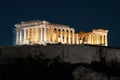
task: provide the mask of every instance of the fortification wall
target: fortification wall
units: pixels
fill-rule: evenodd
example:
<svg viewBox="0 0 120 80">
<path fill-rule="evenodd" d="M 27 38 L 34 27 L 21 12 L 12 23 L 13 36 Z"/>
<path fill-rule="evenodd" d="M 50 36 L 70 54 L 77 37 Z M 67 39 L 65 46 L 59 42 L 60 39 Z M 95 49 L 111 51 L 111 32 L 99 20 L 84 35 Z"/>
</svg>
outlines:
<svg viewBox="0 0 120 80">
<path fill-rule="evenodd" d="M 43 56 L 41 57 L 48 58 L 52 59 L 58 56 L 63 60 L 66 62 L 73 63 L 90 63 L 94 61 L 100 62 L 101 59 L 103 59 L 107 62 L 116 61 L 119 63 L 120 63 L 120 49 L 113 48 L 101 47 L 95 46 L 79 45 L 49 45 L 45 46 L 41 45 L 33 45 L 29 46 L 15 46 L 1 47 L 0 50 L 0 57 L 1 55 L 0 63 L 11 63 L 13 61 L 22 57 L 27 57 L 29 55 L 33 57 L 36 55 Z"/>
</svg>

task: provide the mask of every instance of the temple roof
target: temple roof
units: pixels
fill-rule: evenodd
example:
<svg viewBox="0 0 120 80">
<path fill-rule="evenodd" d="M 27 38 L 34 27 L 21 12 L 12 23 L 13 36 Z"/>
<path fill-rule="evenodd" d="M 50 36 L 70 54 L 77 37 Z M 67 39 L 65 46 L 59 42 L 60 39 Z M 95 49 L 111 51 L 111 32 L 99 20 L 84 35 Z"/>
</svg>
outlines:
<svg viewBox="0 0 120 80">
<path fill-rule="evenodd" d="M 51 23 L 47 21 L 43 20 L 36 20 L 34 21 L 30 21 L 22 22 L 18 24 L 15 24 L 16 29 L 17 28 L 24 27 L 35 26 L 43 24 L 42 25 L 44 24 L 56 26 L 65 27 L 71 28 L 70 27 L 69 25 L 64 25 Z"/>
</svg>

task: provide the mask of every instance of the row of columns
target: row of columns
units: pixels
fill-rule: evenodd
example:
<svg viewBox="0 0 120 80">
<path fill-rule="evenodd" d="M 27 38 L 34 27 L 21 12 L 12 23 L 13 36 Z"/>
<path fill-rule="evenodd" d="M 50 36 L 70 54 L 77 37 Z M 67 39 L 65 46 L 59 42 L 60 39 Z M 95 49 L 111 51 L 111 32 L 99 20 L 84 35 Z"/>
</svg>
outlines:
<svg viewBox="0 0 120 80">
<path fill-rule="evenodd" d="M 107 35 L 105 34 L 94 34 L 94 36 L 91 36 L 91 44 L 101 45 L 106 46 L 107 46 Z"/>
<path fill-rule="evenodd" d="M 101 34 L 93 34 L 86 37 L 85 35 L 83 39 L 82 37 L 82 42 L 80 42 L 81 45 L 82 43 L 85 44 L 101 45 L 106 46 L 107 46 L 107 35 L 105 34 L 99 35 Z M 84 42 L 84 39 L 86 39 L 86 42 Z M 78 40 L 77 43 L 79 43 L 78 41 L 80 40 Z"/>
<path fill-rule="evenodd" d="M 39 44 L 45 43 L 49 43 L 53 42 L 54 43 L 54 40 L 52 40 L 52 37 L 55 37 L 53 34 L 54 34 L 55 31 L 56 36 L 56 40 L 55 44 L 56 43 L 58 43 L 58 42 L 66 44 L 76 44 L 74 43 L 79 44 L 84 43 L 83 40 L 84 42 L 83 37 L 81 42 L 81 40 L 78 35 L 77 33 L 75 36 L 74 30 L 64 29 L 65 28 L 61 29 L 60 28 L 44 27 L 34 27 L 32 28 L 27 28 L 21 29 L 16 31 L 16 44 L 29 44 L 33 43 L 31 44 L 37 43 L 41 43 Z M 90 34 L 92 35 L 88 37 L 87 44 L 91 44 L 100 45 L 107 46 L 107 35 L 105 34 Z M 49 30 L 52 29 L 53 31 Z"/>
<path fill-rule="evenodd" d="M 16 44 L 29 44 L 34 42 L 35 43 L 41 42 L 42 43 L 43 41 L 45 41 L 46 38 L 46 29 L 44 28 L 44 31 L 43 31 L 43 27 L 40 27 L 40 28 L 36 27 L 36 28 L 24 28 L 24 29 L 21 29 L 16 31 Z M 40 29 L 40 30 L 39 29 Z M 34 33 L 35 32 L 35 33 Z M 36 33 L 36 34 L 35 34 Z"/>
<path fill-rule="evenodd" d="M 54 33 L 50 31 L 50 28 L 52 27 L 32 27 L 34 28 L 28 27 L 30 28 L 25 28 L 17 30 L 16 33 L 16 44 L 21 44 L 19 45 L 24 44 L 38 43 L 42 44 L 40 43 L 48 43 L 52 42 L 50 38 L 54 37 L 53 34 Z M 58 32 L 59 28 L 56 28 L 56 30 L 57 30 L 55 34 L 56 34 L 56 36 L 57 42 L 60 37 L 60 41 L 59 42 L 67 44 L 74 44 L 75 43 L 74 38 L 74 30 L 60 29 L 60 33 L 59 31 L 60 34 L 58 34 Z M 64 40 L 63 38 L 64 36 Z M 54 28 L 53 29 L 54 31 Z"/>
<path fill-rule="evenodd" d="M 85 34 L 84 36 L 84 32 L 82 37 L 80 37 L 78 35 L 78 33 L 76 33 L 75 38 L 75 44 L 89 44 L 98 45 L 107 46 L 108 42 L 107 44 L 107 34 L 90 34 L 86 36 Z"/>
<path fill-rule="evenodd" d="M 63 29 L 58 28 L 54 28 L 54 31 L 57 36 L 56 37 L 57 41 L 61 43 L 68 44 L 74 44 L 75 43 L 74 38 L 75 38 L 74 35 L 74 30 L 67 29 L 61 28 Z"/>
</svg>

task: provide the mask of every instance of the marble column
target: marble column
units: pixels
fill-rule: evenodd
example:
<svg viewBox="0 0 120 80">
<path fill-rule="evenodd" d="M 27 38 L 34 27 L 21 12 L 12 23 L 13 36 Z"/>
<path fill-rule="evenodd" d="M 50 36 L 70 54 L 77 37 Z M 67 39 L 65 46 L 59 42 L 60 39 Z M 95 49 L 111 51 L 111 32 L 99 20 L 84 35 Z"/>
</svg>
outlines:
<svg viewBox="0 0 120 80">
<path fill-rule="evenodd" d="M 43 27 L 43 42 L 45 42 L 45 27 Z"/>
<path fill-rule="evenodd" d="M 50 42 L 50 27 L 48 27 L 48 42 Z"/>
<path fill-rule="evenodd" d="M 63 37 L 62 32 L 64 30 L 60 29 L 60 41 L 62 44 L 63 40 L 62 35 Z"/>
<path fill-rule="evenodd" d="M 105 35 L 105 46 L 108 46 L 107 37 L 107 35 Z"/>
<path fill-rule="evenodd" d="M 66 37 L 67 33 L 66 35 L 66 29 L 64 29 L 64 43 L 67 44 Z"/>
<path fill-rule="evenodd" d="M 103 46 L 105 46 L 105 35 L 103 35 Z"/>
<path fill-rule="evenodd" d="M 94 35 L 92 35 L 92 44 L 94 44 Z"/>
<path fill-rule="evenodd" d="M 38 31 L 38 27 L 36 27 L 36 43 L 38 43 L 38 37 L 39 39 L 38 34 L 39 34 Z"/>
<path fill-rule="evenodd" d="M 78 34 L 76 34 L 76 44 L 79 44 L 78 39 Z"/>
<path fill-rule="evenodd" d="M 26 29 L 24 29 L 24 44 L 26 44 Z"/>
<path fill-rule="evenodd" d="M 103 46 L 105 42 L 104 41 L 104 35 L 102 35 L 102 44 Z"/>
<path fill-rule="evenodd" d="M 89 35 L 88 40 L 88 44 L 91 44 L 91 35 Z"/>
<path fill-rule="evenodd" d="M 46 41 L 48 44 L 48 27 L 46 27 Z"/>
<path fill-rule="evenodd" d="M 102 36 L 100 34 L 100 46 L 102 43 Z"/>
<path fill-rule="evenodd" d="M 100 45 L 100 35 L 98 33 L 98 45 Z"/>
<path fill-rule="evenodd" d="M 38 27 L 38 32 L 39 36 L 38 39 L 38 43 L 42 42 L 41 41 L 41 27 Z"/>
<path fill-rule="evenodd" d="M 96 34 L 96 45 L 98 45 L 98 39 L 99 41 L 98 37 L 98 34 Z"/>
<path fill-rule="evenodd" d="M 99 46 L 100 42 L 100 37 L 98 33 L 98 43 L 97 43 Z"/>
<path fill-rule="evenodd" d="M 34 28 L 32 28 L 32 41 L 31 41 L 33 44 L 34 36 Z"/>
<path fill-rule="evenodd" d="M 60 33 L 60 29 L 58 27 L 57 29 L 58 39 L 57 37 L 58 41 L 59 44 L 61 40 L 60 39 L 60 35 L 61 37 Z"/>
<path fill-rule="evenodd" d="M 46 27 L 44 27 L 44 42 L 46 42 Z"/>
<path fill-rule="evenodd" d="M 56 28 L 56 32 L 57 38 L 57 44 L 59 41 L 59 36 L 58 38 L 59 34 L 58 28 Z"/>
<path fill-rule="evenodd" d="M 28 42 L 27 42 L 29 45 L 30 41 L 30 28 L 26 29 L 28 30 Z"/>
<path fill-rule="evenodd" d="M 90 38 L 91 38 L 91 43 L 89 44 L 92 44 L 92 34 Z"/>
<path fill-rule="evenodd" d="M 41 41 L 40 43 L 44 42 L 43 41 L 43 27 L 39 28 L 42 30 L 40 30 L 41 34 L 41 39 L 40 37 Z"/>
<path fill-rule="evenodd" d="M 22 43 L 22 30 L 20 30 L 20 46 Z"/>
<path fill-rule="evenodd" d="M 105 36 L 103 34 L 103 47 L 105 44 Z"/>
<path fill-rule="evenodd" d="M 75 37 L 74 34 L 74 30 L 72 30 L 72 44 L 75 44 L 75 39 L 74 41 Z"/>
<path fill-rule="evenodd" d="M 68 30 L 68 43 L 71 44 L 71 39 L 69 38 L 71 38 L 70 34 L 70 30 Z"/>
</svg>

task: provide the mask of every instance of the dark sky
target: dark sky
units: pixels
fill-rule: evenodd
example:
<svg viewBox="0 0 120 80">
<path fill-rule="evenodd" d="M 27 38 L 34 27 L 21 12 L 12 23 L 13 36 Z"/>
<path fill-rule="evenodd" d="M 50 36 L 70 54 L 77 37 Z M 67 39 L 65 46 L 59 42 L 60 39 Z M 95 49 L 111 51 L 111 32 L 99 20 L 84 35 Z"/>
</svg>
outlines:
<svg viewBox="0 0 120 80">
<path fill-rule="evenodd" d="M 120 1 L 118 0 L 4 0 L 0 0 L 0 45 L 13 45 L 13 34 L 14 26 L 16 23 L 20 23 L 22 21 L 41 20 L 46 20 L 52 23 L 65 24 L 75 28 L 76 32 L 81 31 L 90 31 L 95 28 L 100 28 L 107 29 L 109 30 L 109 34 L 108 38 L 109 46 L 120 47 L 120 35 L 119 37 L 120 31 Z"/>
</svg>

